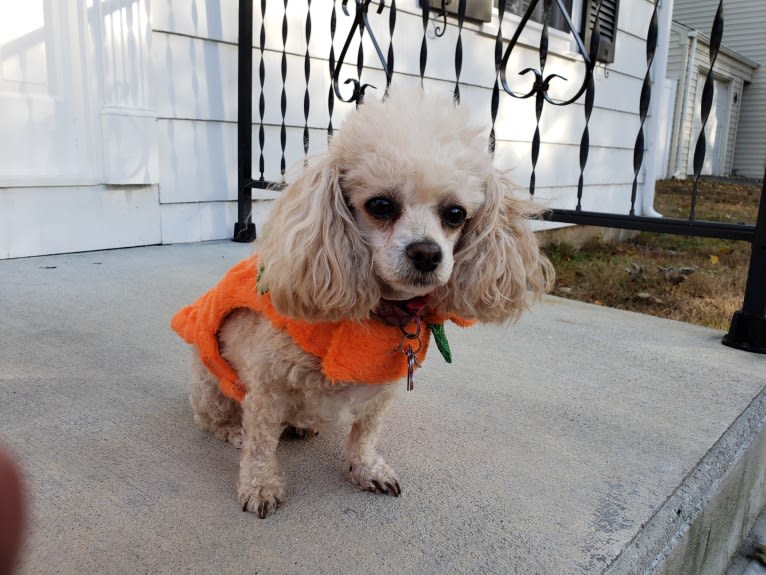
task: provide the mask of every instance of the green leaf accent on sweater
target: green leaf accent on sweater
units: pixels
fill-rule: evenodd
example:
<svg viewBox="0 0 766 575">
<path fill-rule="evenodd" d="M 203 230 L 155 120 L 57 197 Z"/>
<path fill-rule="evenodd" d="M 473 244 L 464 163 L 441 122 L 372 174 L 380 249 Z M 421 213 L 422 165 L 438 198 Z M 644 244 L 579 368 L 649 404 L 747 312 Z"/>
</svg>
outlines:
<svg viewBox="0 0 766 575">
<path fill-rule="evenodd" d="M 452 355 L 443 324 L 428 324 L 435 341 L 437 347 L 444 359 L 448 363 L 452 363 Z"/>
<path fill-rule="evenodd" d="M 259 268 L 256 284 L 258 293 L 262 295 L 268 292 L 268 287 L 262 284 L 261 280 L 265 269 L 262 264 Z"/>
</svg>

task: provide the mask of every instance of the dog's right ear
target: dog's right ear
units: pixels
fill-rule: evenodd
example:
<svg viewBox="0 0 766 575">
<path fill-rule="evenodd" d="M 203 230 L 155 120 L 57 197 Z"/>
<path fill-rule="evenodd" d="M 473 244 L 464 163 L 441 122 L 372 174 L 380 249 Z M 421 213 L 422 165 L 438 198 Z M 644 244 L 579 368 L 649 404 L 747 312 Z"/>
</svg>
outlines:
<svg viewBox="0 0 766 575">
<path fill-rule="evenodd" d="M 266 224 L 262 252 L 263 271 L 258 284 L 268 290 L 275 309 L 283 315 L 307 321 L 336 321 L 342 319 L 364 319 L 380 300 L 380 289 L 374 275 L 371 255 L 356 226 L 354 219 L 341 190 L 339 168 L 328 155 L 307 165 L 297 179 L 286 187 L 276 201 Z"/>
</svg>

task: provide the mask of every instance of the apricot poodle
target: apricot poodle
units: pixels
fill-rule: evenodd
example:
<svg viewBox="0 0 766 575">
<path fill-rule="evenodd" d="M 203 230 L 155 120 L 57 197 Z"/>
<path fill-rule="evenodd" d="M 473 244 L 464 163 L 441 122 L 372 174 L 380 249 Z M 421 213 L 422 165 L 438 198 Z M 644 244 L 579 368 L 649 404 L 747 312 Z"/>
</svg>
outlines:
<svg viewBox="0 0 766 575">
<path fill-rule="evenodd" d="M 550 264 L 540 253 L 528 220 L 539 212 L 528 199 L 517 197 L 507 177 L 493 165 L 483 130 L 470 124 L 468 111 L 448 98 L 407 91 L 393 93 L 382 101 L 370 99 L 349 115 L 324 154 L 312 158 L 274 203 L 259 253 L 237 265 L 215 288 L 176 314 L 171 325 L 187 342 L 195 344 L 191 399 L 197 424 L 242 449 L 237 497 L 243 509 L 267 517 L 285 500 L 285 479 L 276 457 L 277 444 L 286 428 L 309 434 L 329 424 L 351 424 L 344 450 L 350 482 L 364 490 L 398 496 L 402 492 L 396 473 L 375 450 L 386 408 L 403 380 L 412 388 L 413 373 L 425 356 L 431 335 L 448 360 L 449 352 L 442 324 L 448 319 L 464 326 L 476 322 L 505 322 L 516 319 L 532 298 L 549 287 L 553 274 Z"/>
</svg>

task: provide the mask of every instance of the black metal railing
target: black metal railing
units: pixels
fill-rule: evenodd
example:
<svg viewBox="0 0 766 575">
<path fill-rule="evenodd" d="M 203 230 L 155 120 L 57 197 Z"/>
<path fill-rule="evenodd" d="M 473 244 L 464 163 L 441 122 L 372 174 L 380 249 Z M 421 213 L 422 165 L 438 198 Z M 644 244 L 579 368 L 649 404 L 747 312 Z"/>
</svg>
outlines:
<svg viewBox="0 0 766 575">
<path fill-rule="evenodd" d="M 541 144 L 540 122 L 545 106 L 567 106 L 582 100 L 585 121 L 579 145 L 579 169 L 575 209 L 551 209 L 545 219 L 557 222 L 746 241 L 753 247 L 742 309 L 735 314 L 723 343 L 737 348 L 766 353 L 766 177 L 762 191 L 756 225 L 704 221 L 696 218 L 698 186 L 706 153 L 705 128 L 713 103 L 713 74 L 723 35 L 723 0 L 719 0 L 710 36 L 709 66 L 701 100 L 701 126 L 694 153 L 690 209 L 687 219 L 652 217 L 635 213 L 639 179 L 646 152 L 644 128 L 652 97 L 652 74 L 658 40 L 658 0 L 654 0 L 646 34 L 646 66 L 638 106 L 639 126 L 634 145 L 632 182 L 629 209 L 625 214 L 582 210 L 590 143 L 589 129 L 596 90 L 594 74 L 600 41 L 600 0 L 595 8 L 594 25 L 587 49 L 562 0 L 532 0 L 507 44 L 503 34 L 503 22 L 509 12 L 508 0 L 499 0 L 497 8 L 499 24 L 495 44 L 494 66 L 495 80 L 490 90 L 489 114 L 491 122 L 488 144 L 490 152 L 495 152 L 498 108 L 503 94 L 518 99 L 534 98 L 536 124 L 531 140 L 529 193 L 535 195 L 537 167 Z M 327 95 L 327 138 L 333 135 L 333 114 L 337 103 L 359 104 L 371 86 L 365 82 L 365 44 L 372 46 L 386 85 L 377 87 L 386 93 L 394 77 L 394 40 L 397 18 L 396 0 L 333 0 L 329 25 L 331 43 L 327 54 L 313 55 L 316 59 L 328 61 L 332 84 Z M 248 242 L 255 239 L 256 231 L 251 219 L 253 188 L 280 187 L 281 181 L 267 181 L 264 150 L 276 143 L 266 141 L 264 102 L 266 37 L 279 31 L 265 29 L 266 0 L 260 0 L 260 13 L 253 14 L 253 0 L 240 0 L 239 81 L 239 207 L 233 240 Z M 457 10 L 450 17 L 457 29 L 454 51 L 454 97 L 460 99 L 464 51 L 463 40 L 467 0 L 441 0 L 440 7 L 432 7 L 429 1 L 421 0 L 422 34 L 419 55 L 419 74 L 421 85 L 425 82 L 428 59 L 429 26 L 434 26 L 434 38 L 442 38 L 448 24 L 446 5 L 457 2 Z M 581 59 L 584 79 L 564 98 L 551 97 L 550 88 L 555 81 L 558 87 L 567 81 L 562 75 L 547 70 L 549 51 L 548 18 L 557 10 L 575 43 Z M 521 35 L 539 4 L 543 8 L 542 28 L 537 49 L 538 67 L 527 67 L 517 74 L 534 78 L 531 87 L 520 92 L 512 86 L 508 69 L 511 55 L 518 47 Z M 279 126 L 280 174 L 284 175 L 286 164 L 287 41 L 288 37 L 287 0 L 281 0 L 285 6 L 281 29 L 280 96 L 281 122 Z M 309 91 L 313 56 L 309 51 L 313 22 L 309 0 L 303 32 L 306 48 L 303 59 L 305 84 L 304 99 L 303 149 L 304 159 L 310 151 L 309 111 L 317 95 Z M 254 123 L 252 109 L 253 19 L 260 22 L 259 42 L 255 49 L 260 57 L 258 70 L 260 85 L 258 119 L 259 170 L 256 179 L 252 173 L 252 131 Z M 370 22 L 371 12 L 381 19 L 388 10 L 388 48 L 385 54 Z M 351 26 L 345 39 L 336 38 L 338 18 L 348 18 Z M 354 40 L 357 44 L 355 63 L 348 61 Z M 344 71 L 352 66 L 356 76 L 346 78 Z M 336 57 L 336 42 L 342 47 Z"/>
</svg>

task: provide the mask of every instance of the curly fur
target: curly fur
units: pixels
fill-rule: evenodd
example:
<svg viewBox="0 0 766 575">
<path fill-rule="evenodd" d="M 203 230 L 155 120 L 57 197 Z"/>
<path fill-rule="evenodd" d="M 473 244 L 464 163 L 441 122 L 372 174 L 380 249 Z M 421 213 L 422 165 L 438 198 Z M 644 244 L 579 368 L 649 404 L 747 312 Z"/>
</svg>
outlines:
<svg viewBox="0 0 766 575">
<path fill-rule="evenodd" d="M 527 219 L 539 212 L 529 201 L 514 197 L 509 179 L 494 167 L 481 131 L 470 124 L 467 111 L 449 100 L 413 92 L 394 93 L 383 102 L 369 101 L 350 115 L 324 155 L 312 160 L 276 201 L 265 232 L 261 253 L 264 269 L 258 283 L 268 289 L 277 312 L 306 321 L 360 320 L 368 317 L 382 298 L 403 300 L 430 293 L 429 306 L 435 310 L 485 322 L 513 321 L 527 305 L 529 294 L 538 295 L 550 286 L 553 275 L 549 262 L 541 255 Z M 374 449 L 386 408 L 394 394 L 396 382 L 381 385 L 330 382 L 321 374 L 318 359 L 300 350 L 290 337 L 253 312 L 239 309 L 228 317 L 218 334 L 223 356 L 238 373 L 248 392 L 241 404 L 222 396 L 212 375 L 198 359 L 193 362 L 192 403 L 198 425 L 242 449 L 237 497 L 243 508 L 265 518 L 284 501 L 284 478 L 274 453 L 285 427 L 314 430 L 343 421 L 352 424 L 344 450 L 350 481 L 359 488 L 398 496 L 402 491 L 396 474 Z"/>
</svg>

